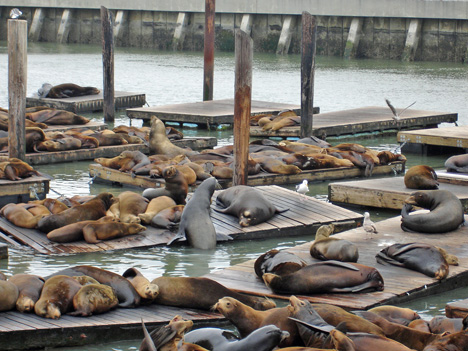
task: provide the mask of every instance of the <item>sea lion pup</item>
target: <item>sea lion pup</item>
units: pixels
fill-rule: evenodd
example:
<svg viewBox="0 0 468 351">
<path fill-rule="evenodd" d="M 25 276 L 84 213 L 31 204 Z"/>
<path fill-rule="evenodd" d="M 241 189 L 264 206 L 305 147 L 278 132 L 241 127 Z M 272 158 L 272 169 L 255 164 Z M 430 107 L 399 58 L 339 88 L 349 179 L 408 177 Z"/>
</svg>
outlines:
<svg viewBox="0 0 468 351">
<path fill-rule="evenodd" d="M 165 196 L 161 196 L 151 200 L 148 205 L 145 212 L 138 215 L 142 223 L 146 224 L 150 224 L 154 216 L 161 211 L 167 208 L 171 207 L 176 206 L 175 202 L 171 197 Z"/>
<path fill-rule="evenodd" d="M 35 304 L 40 297 L 43 286 L 45 281 L 43 278 L 36 275 L 28 274 L 15 274 L 7 280 L 14 284 L 18 288 L 19 294 L 16 303 L 16 309 L 21 312 L 33 312 Z"/>
<path fill-rule="evenodd" d="M 5 311 L 9 311 L 15 308 L 17 300 L 19 295 L 19 291 L 16 285 L 9 281 L 5 280 L 0 280 L 0 312 Z"/>
<path fill-rule="evenodd" d="M 47 238 L 52 241 L 57 242 L 63 243 L 84 240 L 83 233 L 83 229 L 86 225 L 99 222 L 106 222 L 119 221 L 119 219 L 113 216 L 104 216 L 97 220 L 93 220 L 83 221 L 78 222 L 69 224 L 51 231 L 47 234 Z"/>
<path fill-rule="evenodd" d="M 150 154 L 163 154 L 172 157 L 174 157 L 181 154 L 186 155 L 197 154 L 190 149 L 185 149 L 175 145 L 170 141 L 166 134 L 166 129 L 164 123 L 160 119 L 155 116 L 151 116 L 151 128 L 149 136 L 149 148 Z"/>
<path fill-rule="evenodd" d="M 210 310 L 216 303 L 220 299 L 225 296 L 230 296 L 257 310 L 267 310 L 275 307 L 276 305 L 272 300 L 260 297 L 242 294 L 236 292 L 209 278 L 197 277 L 168 277 L 162 276 L 151 281 L 152 284 L 156 284 L 159 288 L 159 294 L 154 303 L 165 305 L 190 308 L 197 308 L 205 310 Z"/>
<path fill-rule="evenodd" d="M 162 228 L 171 230 L 175 228 L 179 225 L 183 210 L 185 206 L 183 205 L 178 205 L 167 208 L 161 211 L 152 218 L 150 225 L 157 228 Z"/>
<path fill-rule="evenodd" d="M 445 167 L 447 171 L 447 172 L 451 172 L 468 173 L 468 154 L 464 154 L 460 155 L 457 155 L 449 157 L 445 162 Z"/>
<path fill-rule="evenodd" d="M 38 91 L 39 98 L 66 98 L 79 96 L 92 95 L 96 95 L 100 93 L 100 90 L 95 87 L 83 87 L 76 84 L 70 83 L 65 83 L 53 86 L 52 84 L 48 83 L 43 83 L 42 87 Z"/>
<path fill-rule="evenodd" d="M 440 280 L 446 278 L 449 272 L 449 266 L 443 255 L 441 253 L 435 246 L 423 243 L 414 243 L 400 244 L 396 243 L 383 249 L 376 255 L 377 262 L 381 264 L 386 264 L 388 263 L 396 266 L 403 267 L 420 272 L 430 277 Z"/>
<path fill-rule="evenodd" d="M 25 208 L 26 204 L 18 204 L 10 203 L 1 208 L 0 215 L 6 218 L 10 222 L 18 227 L 31 229 L 36 228 L 40 220 L 46 217 L 42 214 L 38 215 L 34 215 Z"/>
<path fill-rule="evenodd" d="M 134 287 L 142 299 L 142 302 L 151 303 L 158 296 L 159 292 L 159 287 L 155 284 L 150 283 L 150 281 L 141 274 L 142 273 L 133 267 L 126 270 L 122 275 L 124 277 L 128 279 Z"/>
<path fill-rule="evenodd" d="M 165 167 L 162 174 L 165 180 L 165 188 L 148 188 L 143 191 L 142 196 L 150 200 L 156 197 L 161 196 L 168 196 L 172 198 L 178 205 L 180 204 L 185 205 L 185 201 L 188 191 L 188 185 L 186 180 L 182 173 L 178 171 L 176 167 L 172 166 Z"/>
<path fill-rule="evenodd" d="M 79 289 L 73 298 L 73 306 L 75 311 L 67 313 L 73 316 L 89 316 L 94 314 L 98 314 L 106 312 L 114 308 L 118 305 L 118 299 L 115 294 L 114 289 L 110 286 L 98 283 L 99 284 L 86 284 Z"/>
<path fill-rule="evenodd" d="M 60 318 L 62 314 L 71 312 L 73 308 L 73 298 L 82 286 L 81 284 L 71 277 L 64 275 L 56 275 L 46 280 L 45 282 L 39 299 L 36 303 L 34 308 L 36 315 L 47 318 L 56 319 Z"/>
<path fill-rule="evenodd" d="M 408 308 L 403 308 L 391 305 L 384 305 L 378 306 L 367 310 L 376 314 L 386 319 L 391 322 L 399 324 L 406 326 L 414 320 L 421 318 L 418 313 Z"/>
<path fill-rule="evenodd" d="M 294 254 L 283 250 L 272 249 L 258 257 L 255 262 L 254 267 L 255 273 L 261 280 L 264 273 L 273 273 L 279 275 L 284 275 L 289 274 L 296 271 L 305 266 L 306 266 L 306 262 Z"/>
<path fill-rule="evenodd" d="M 62 212 L 45 217 L 40 220 L 37 227 L 41 232 L 48 233 L 53 230 L 71 223 L 87 220 L 96 220 L 104 217 L 113 200 L 113 195 L 110 193 L 101 193 L 85 203 L 68 209 Z"/>
<path fill-rule="evenodd" d="M 463 206 L 458 198 L 454 194 L 449 191 L 443 190 L 423 190 L 412 193 L 406 200 L 401 212 L 401 228 L 405 231 L 411 231 L 423 233 L 443 233 L 455 230 L 464 223 L 464 215 Z M 414 214 L 410 215 L 409 212 L 413 209 L 413 205 L 431 210 L 429 213 Z"/>
<path fill-rule="evenodd" d="M 334 232 L 334 227 L 333 223 L 328 225 L 323 225 L 317 230 L 314 243 L 310 246 L 310 253 L 312 257 L 322 260 L 335 260 L 345 262 L 357 262 L 359 257 L 358 249 L 356 245 L 349 241 L 344 239 L 334 238 L 328 237 Z"/>
<path fill-rule="evenodd" d="M 104 240 L 109 240 L 139 233 L 147 229 L 146 227 L 134 222 L 130 223 L 118 222 L 114 221 L 104 222 L 99 222 L 95 221 L 94 223 L 89 223 L 83 227 L 83 236 L 86 242 L 95 244 L 100 242 Z"/>
<path fill-rule="evenodd" d="M 439 184 L 437 181 L 437 175 L 435 171 L 432 167 L 424 165 L 418 165 L 410 168 L 405 174 L 404 179 L 404 183 L 407 188 L 412 189 L 438 189 Z"/>
<path fill-rule="evenodd" d="M 249 186 L 242 185 L 238 185 L 222 191 L 216 198 L 216 204 L 223 209 L 214 208 L 217 212 L 234 215 L 239 219 L 239 225 L 245 227 L 255 225 L 266 221 L 273 217 L 276 214 L 286 211 L 287 209 L 279 211 L 259 190 Z"/>
<path fill-rule="evenodd" d="M 187 320 L 178 315 L 176 315 L 167 325 L 163 326 L 152 331 L 149 335 L 149 339 L 152 341 L 156 348 L 156 350 L 164 350 L 168 351 L 173 350 L 177 350 L 177 345 L 179 342 L 183 342 L 184 334 L 192 328 L 193 324 L 192 320 Z M 141 349 L 140 347 L 140 351 L 144 350 L 146 351 L 148 349 Z"/>
</svg>

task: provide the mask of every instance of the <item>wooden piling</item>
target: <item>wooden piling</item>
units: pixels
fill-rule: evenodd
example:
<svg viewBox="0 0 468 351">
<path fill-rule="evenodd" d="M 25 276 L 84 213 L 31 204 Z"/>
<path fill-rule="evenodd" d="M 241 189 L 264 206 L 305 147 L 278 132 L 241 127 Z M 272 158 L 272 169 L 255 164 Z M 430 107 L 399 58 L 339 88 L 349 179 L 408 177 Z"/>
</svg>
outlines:
<svg viewBox="0 0 468 351">
<path fill-rule="evenodd" d="M 249 143 L 251 107 L 252 66 L 253 56 L 253 41 L 248 34 L 239 29 L 235 33 L 235 90 L 234 113 L 234 124 L 233 128 L 234 140 L 234 162 L 233 185 L 246 185 L 248 176 L 247 167 Z"/>
<path fill-rule="evenodd" d="M 114 43 L 112 14 L 103 6 L 101 6 L 102 39 L 103 51 L 103 96 L 104 100 L 103 105 L 104 122 L 113 122 L 115 114 L 114 89 Z"/>
<path fill-rule="evenodd" d="M 27 21 L 15 19 L 8 19 L 8 72 L 9 122 L 8 128 L 9 128 L 8 148 L 9 156 L 23 160 L 25 159 L 26 146 L 25 133 L 26 90 L 27 88 Z"/>
<path fill-rule="evenodd" d="M 302 32 L 301 55 L 301 129 L 300 134 L 301 138 L 307 137 L 312 135 L 313 125 L 313 107 L 314 85 L 315 62 L 316 42 L 316 19 L 309 13 L 305 11 L 302 14 Z"/>
<path fill-rule="evenodd" d="M 215 14 L 215 0 L 205 0 L 205 21 L 204 44 L 204 74 L 203 97 L 203 101 L 209 101 L 213 100 L 213 87 L 214 65 L 214 50 L 215 32 L 214 28 Z"/>
</svg>

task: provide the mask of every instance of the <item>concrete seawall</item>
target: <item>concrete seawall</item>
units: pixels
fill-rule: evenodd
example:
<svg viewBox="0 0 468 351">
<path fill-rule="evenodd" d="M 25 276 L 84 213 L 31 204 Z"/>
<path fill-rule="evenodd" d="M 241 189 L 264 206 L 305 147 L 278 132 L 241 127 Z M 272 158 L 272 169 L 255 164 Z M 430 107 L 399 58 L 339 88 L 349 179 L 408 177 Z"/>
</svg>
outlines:
<svg viewBox="0 0 468 351">
<path fill-rule="evenodd" d="M 317 53 L 323 55 L 365 58 L 383 58 L 387 59 L 464 62 L 468 57 L 468 1 L 388 0 L 384 1 L 368 0 L 261 0 L 243 1 L 217 0 L 216 5 L 216 50 L 234 51 L 234 29 L 241 28 L 250 33 L 254 41 L 254 50 L 258 52 L 299 53 L 301 36 L 301 12 L 307 11 L 317 17 Z M 204 20 L 204 0 L 144 0 L 134 3 L 118 0 L 95 1 L 47 0 L 14 1 L 4 0 L 0 8 L 0 40 L 6 40 L 6 20 L 12 7 L 20 8 L 28 21 L 30 41 L 95 44 L 101 44 L 100 4 L 112 10 L 115 20 L 114 34 L 117 46 L 130 46 L 168 50 L 203 50 Z"/>
</svg>

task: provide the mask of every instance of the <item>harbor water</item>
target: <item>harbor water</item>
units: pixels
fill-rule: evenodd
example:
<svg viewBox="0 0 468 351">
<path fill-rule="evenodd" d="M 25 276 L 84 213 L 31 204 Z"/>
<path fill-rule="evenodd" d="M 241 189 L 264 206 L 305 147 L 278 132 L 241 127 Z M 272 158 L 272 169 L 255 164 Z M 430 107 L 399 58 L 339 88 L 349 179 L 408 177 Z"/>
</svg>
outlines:
<svg viewBox="0 0 468 351">
<path fill-rule="evenodd" d="M 318 57 L 316 63 L 314 105 L 324 112 L 368 106 L 385 106 L 386 97 L 398 108 L 403 108 L 415 101 L 415 109 L 458 113 L 458 125 L 468 125 L 468 83 L 468 65 L 431 62 L 403 63 L 398 61 L 376 60 L 347 60 L 330 57 Z M 120 273 L 133 266 L 140 270 L 150 280 L 162 275 L 173 276 L 198 276 L 252 259 L 273 248 L 287 248 L 313 240 L 314 235 L 223 243 L 211 251 L 202 251 L 183 246 L 146 248 L 111 252 L 56 256 L 41 255 L 28 248 L 10 248 L 8 259 L 0 260 L 0 271 L 8 275 L 19 273 L 32 273 L 45 276 L 68 266 L 82 264 L 92 265 Z M 203 54 L 199 52 L 161 52 L 119 47 L 115 52 L 115 90 L 146 94 L 147 102 L 150 106 L 201 101 L 202 97 L 203 71 Z M 101 48 L 97 46 L 42 44 L 29 43 L 27 93 L 30 97 L 45 81 L 54 85 L 68 82 L 102 88 L 102 67 Z M 256 100 L 300 104 L 300 55 L 279 56 L 270 54 L 254 54 L 252 98 Z M 35 168 L 52 176 L 50 197 L 96 194 L 107 191 L 117 194 L 130 188 L 93 183 L 88 173 L 89 161 L 36 166 Z M 234 53 L 215 53 L 214 99 L 234 98 Z M 468 298 L 468 289 L 461 288 L 453 291 L 408 303 L 403 306 L 415 309 L 424 317 L 442 314 L 447 302 Z M 0 107 L 8 108 L 8 60 L 6 42 L 0 42 Z M 190 127 L 182 129 L 186 136 L 217 136 L 219 146 L 233 143 L 232 129 L 205 130 Z M 398 146 L 396 135 L 384 137 L 370 134 L 359 140 L 348 139 L 379 150 L 390 150 Z M 448 155 L 428 156 L 407 154 L 407 168 L 419 164 L 426 164 L 441 170 Z M 86 350 L 137 350 L 140 340 L 86 346 Z M 400 214 L 396 211 L 356 207 L 350 209 L 361 213 L 368 209 L 374 222 Z M 308 195 L 327 202 L 328 182 L 311 183 Z M 124 111 L 118 111 L 113 125 L 142 125 L 140 120 L 129 121 Z M 84 114 L 96 121 L 103 121 L 102 113 Z M 340 142 L 339 138 L 330 140 L 332 144 Z"/>
</svg>

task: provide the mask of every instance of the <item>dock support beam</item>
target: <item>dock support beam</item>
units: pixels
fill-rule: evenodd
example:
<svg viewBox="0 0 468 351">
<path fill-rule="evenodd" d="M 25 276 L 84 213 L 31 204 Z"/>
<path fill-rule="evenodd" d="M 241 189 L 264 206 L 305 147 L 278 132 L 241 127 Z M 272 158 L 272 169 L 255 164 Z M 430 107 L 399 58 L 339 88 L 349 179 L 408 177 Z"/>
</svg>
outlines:
<svg viewBox="0 0 468 351">
<path fill-rule="evenodd" d="M 251 14 L 244 14 L 241 22 L 240 29 L 249 35 L 251 35 L 252 26 L 253 20 L 253 15 Z"/>
<path fill-rule="evenodd" d="M 413 61 L 417 50 L 421 35 L 422 21 L 421 19 L 412 19 L 409 26 L 406 40 L 404 49 L 402 55 L 402 61 Z"/>
<path fill-rule="evenodd" d="M 215 35 L 215 0 L 205 0 L 205 20 L 204 43 L 204 72 L 203 95 L 203 101 L 209 101 L 213 100 L 213 92 L 214 70 L 214 57 Z"/>
<path fill-rule="evenodd" d="M 300 137 L 303 138 L 312 136 L 313 132 L 313 111 L 314 89 L 315 60 L 316 48 L 316 19 L 309 13 L 304 11 L 302 15 L 301 66 L 301 122 Z"/>
<path fill-rule="evenodd" d="M 344 58 L 347 59 L 355 58 L 359 44 L 362 26 L 362 19 L 356 17 L 352 19 L 350 27 L 346 44 L 344 52 Z"/>
<path fill-rule="evenodd" d="M 174 52 L 175 51 L 182 50 L 185 34 L 186 27 L 188 23 L 189 14 L 182 12 L 178 14 L 178 16 L 175 30 L 172 44 Z"/>
<path fill-rule="evenodd" d="M 114 47 L 113 26 L 112 15 L 105 6 L 101 6 L 100 15 L 101 13 L 102 35 L 102 40 L 103 52 L 102 56 L 103 64 L 103 113 L 105 122 L 114 122 L 115 116 L 115 102 L 114 95 L 115 97 L 114 86 Z"/>
<path fill-rule="evenodd" d="M 62 16 L 61 22 L 58 31 L 57 38 L 57 42 L 61 44 L 67 43 L 70 28 L 72 19 L 72 10 L 68 9 L 64 9 Z"/>
<path fill-rule="evenodd" d="M 118 10 L 115 17 L 114 30 L 114 38 L 117 40 L 122 40 L 124 32 L 124 29 L 123 29 L 127 22 L 128 16 L 128 12 L 123 10 Z"/>
<path fill-rule="evenodd" d="M 8 258 L 8 245 L 4 244 L 5 243 L 0 243 L 0 259 L 4 259 Z"/>
<path fill-rule="evenodd" d="M 34 13 L 33 18 L 29 32 L 29 39 L 31 42 L 35 42 L 39 41 L 42 28 L 45 15 L 45 10 L 42 8 L 37 8 Z"/>
<path fill-rule="evenodd" d="M 296 17 L 294 16 L 289 15 L 287 16 L 286 16 L 283 22 L 282 29 L 278 43 L 276 54 L 282 54 L 280 55 L 286 54 L 288 53 L 291 41 L 292 35 L 292 33 L 294 29 L 296 21 Z"/>
</svg>

